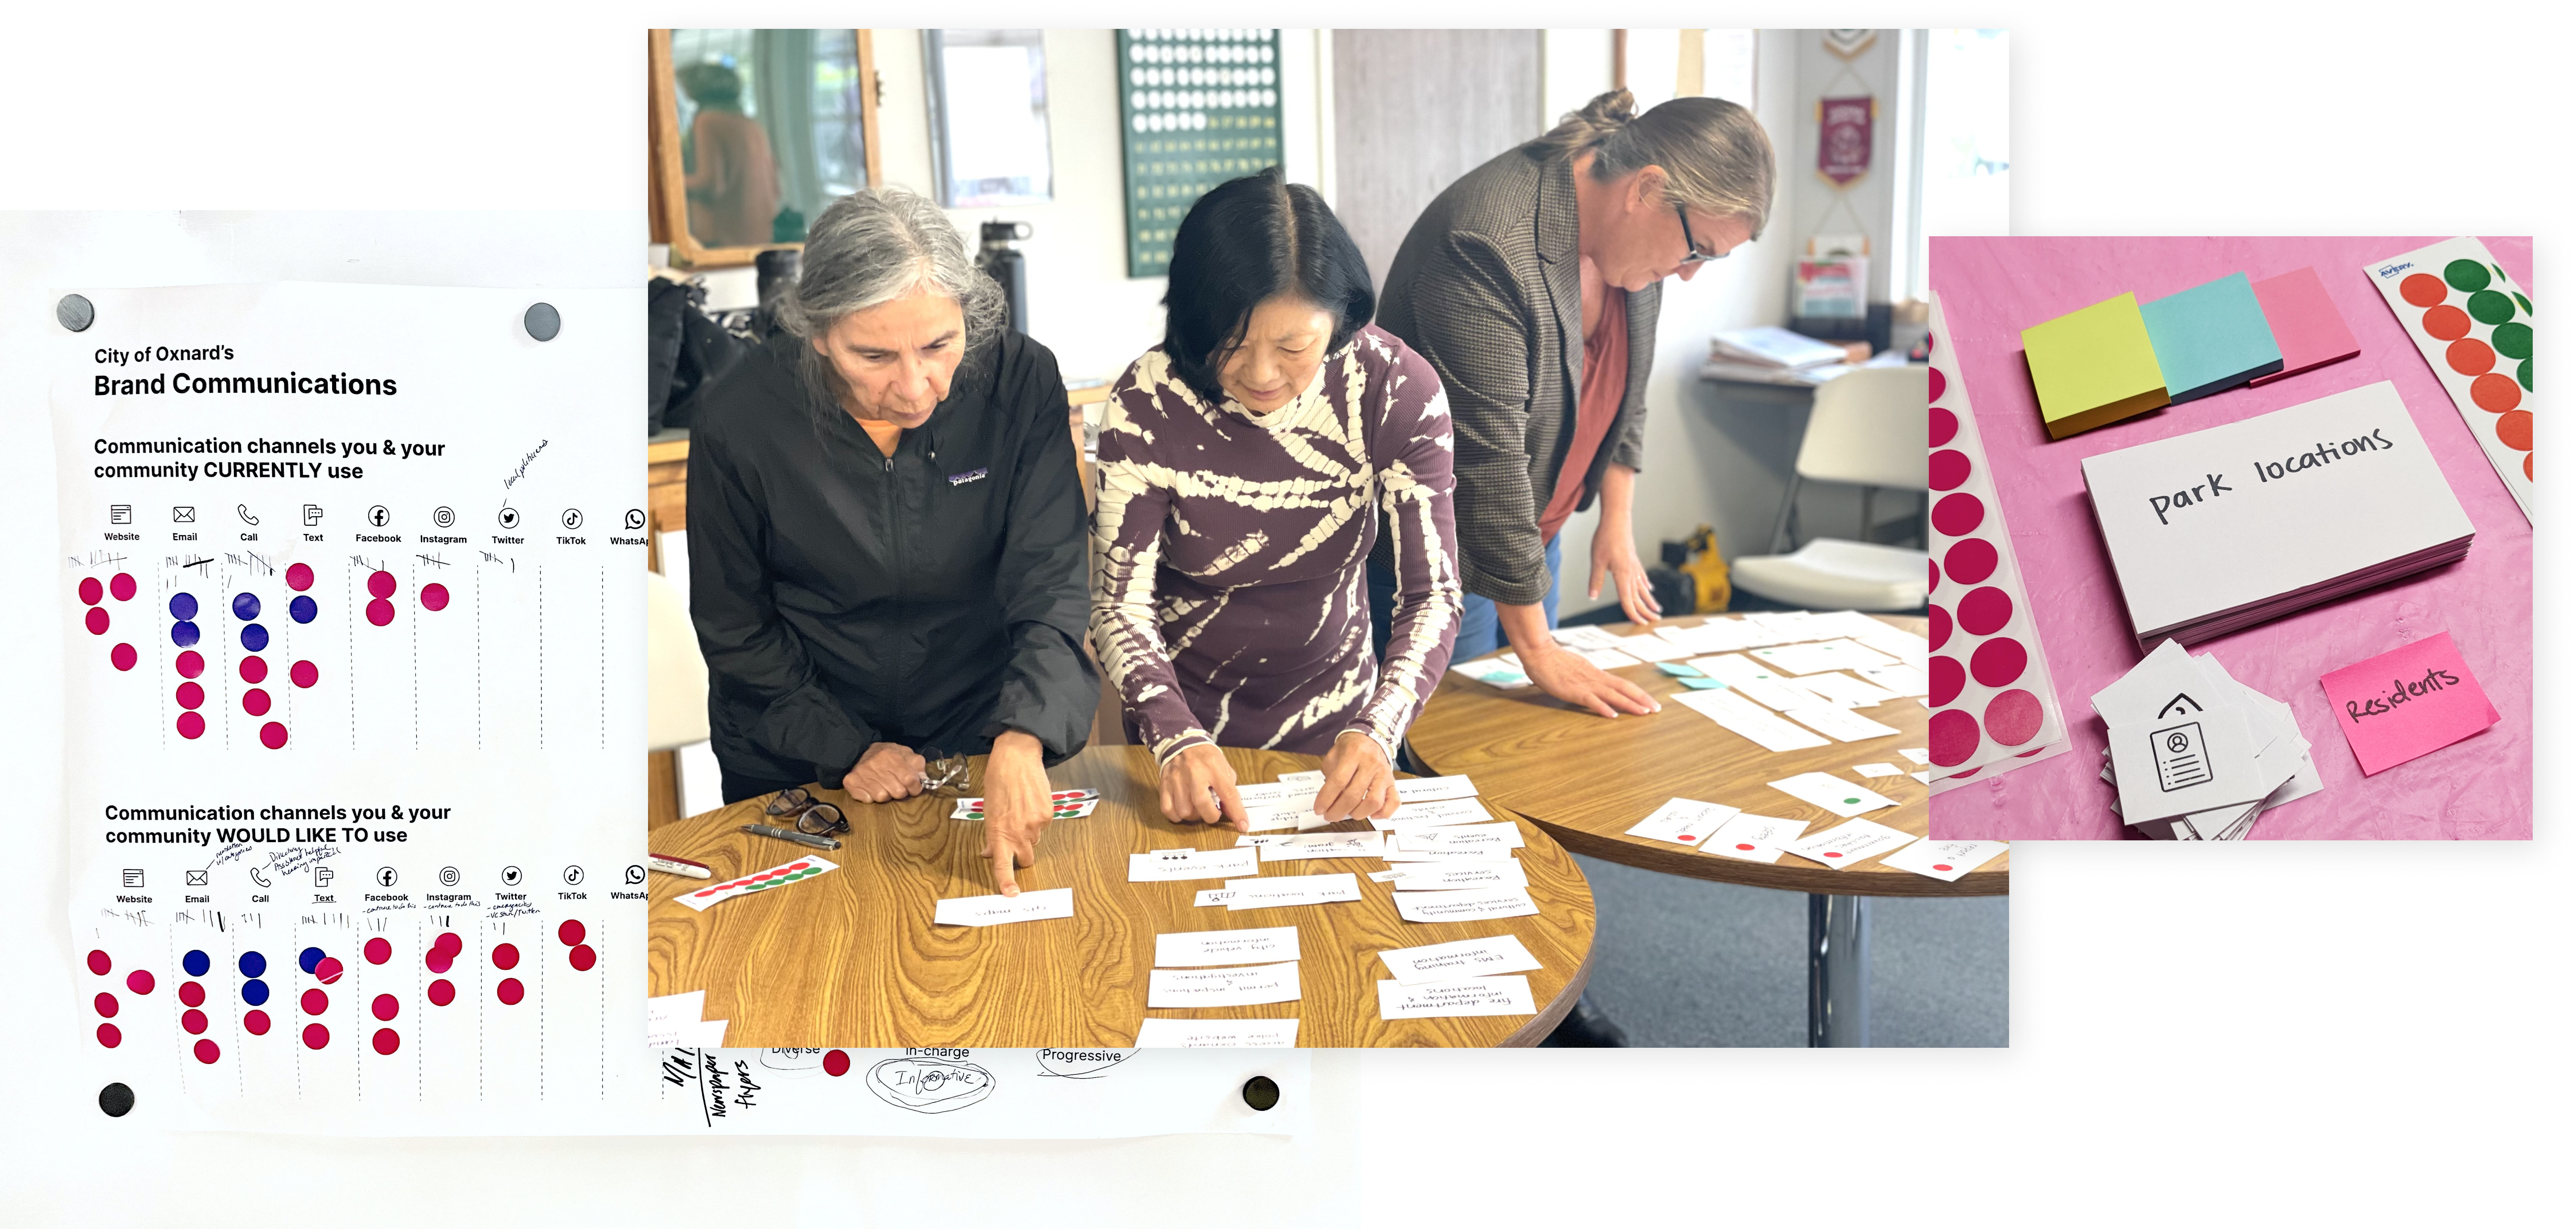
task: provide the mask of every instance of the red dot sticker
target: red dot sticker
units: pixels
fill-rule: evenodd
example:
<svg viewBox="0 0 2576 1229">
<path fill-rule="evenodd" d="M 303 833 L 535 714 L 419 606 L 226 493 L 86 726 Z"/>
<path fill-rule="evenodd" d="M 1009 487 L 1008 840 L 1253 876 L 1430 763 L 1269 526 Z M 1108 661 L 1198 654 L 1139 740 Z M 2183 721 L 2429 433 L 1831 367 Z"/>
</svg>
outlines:
<svg viewBox="0 0 2576 1229">
<path fill-rule="evenodd" d="M 191 681 L 182 683 L 176 691 L 175 696 L 176 702 L 184 709 L 192 710 L 200 708 L 204 701 L 204 691 L 201 685 Z"/>
<path fill-rule="evenodd" d="M 372 1048 L 380 1055 L 390 1055 L 396 1052 L 400 1045 L 400 1037 L 394 1029 L 384 1028 L 376 1031 L 372 1038 Z"/>
<path fill-rule="evenodd" d="M 369 963 L 379 965 L 386 963 L 391 957 L 392 949 L 389 941 L 381 937 L 376 937 L 368 940 L 363 947 L 363 954 Z"/>
<path fill-rule="evenodd" d="M 307 564 L 297 563 L 286 568 L 285 577 L 288 587 L 295 592 L 304 592 L 310 588 L 314 580 L 313 570 Z"/>
<path fill-rule="evenodd" d="M 1952 620 L 1947 610 L 1937 604 L 1930 607 L 1928 644 L 1930 648 L 1937 650 L 1945 644 L 1951 633 L 1952 627 Z"/>
<path fill-rule="evenodd" d="M 2490 373 L 2478 376 L 2471 384 L 2472 401 L 2481 408 L 2491 413 L 2502 413 L 2516 409 L 2522 397 L 2521 389 L 2513 378 L 2499 373 Z"/>
<path fill-rule="evenodd" d="M 2010 619 L 2013 607 L 2009 596 L 2001 589 L 1989 586 L 1976 589 L 1960 601 L 1958 619 L 1960 627 L 1969 633 L 1980 636 L 1990 635 L 2000 630 Z"/>
<path fill-rule="evenodd" d="M 187 1007 L 201 1007 L 205 999 L 205 992 L 202 985 L 197 982 L 192 981 L 183 983 L 178 992 L 179 999 Z"/>
<path fill-rule="evenodd" d="M 210 1065 L 218 1061 L 221 1054 L 220 1047 L 212 1039 L 200 1039 L 193 1047 L 194 1056 L 202 1064 Z"/>
<path fill-rule="evenodd" d="M 311 661 L 298 660 L 290 667 L 289 677 L 295 687 L 302 688 L 312 688 L 318 680 L 318 669 Z"/>
<path fill-rule="evenodd" d="M 102 992 L 94 996 L 93 1005 L 98 1015 L 111 1019 L 118 1013 L 119 1007 L 118 1001 L 112 993 Z"/>
<path fill-rule="evenodd" d="M 182 1029 L 191 1035 L 198 1035 L 204 1032 L 208 1024 L 207 1018 L 203 1012 L 193 1008 L 183 1012 L 180 1021 Z"/>
<path fill-rule="evenodd" d="M 1989 687 L 2003 687 L 2018 679 L 2027 665 L 2027 650 L 2014 638 L 2000 637 L 1981 644 L 1970 659 L 1970 674 L 1980 683 Z"/>
<path fill-rule="evenodd" d="M 443 1007 L 451 1004 L 454 1000 L 456 993 L 453 983 L 445 978 L 441 978 L 432 981 L 427 988 L 427 996 L 433 1005 Z"/>
<path fill-rule="evenodd" d="M 380 1021 L 390 1021 L 399 1014 L 399 1003 L 395 996 L 388 994 L 380 994 L 371 1001 L 370 1008 L 371 1014 Z"/>
<path fill-rule="evenodd" d="M 270 1018 L 264 1010 L 252 1009 L 244 1015 L 243 1026 L 246 1031 L 255 1036 L 265 1035 L 270 1027 Z"/>
<path fill-rule="evenodd" d="M 299 1005 L 305 1015 L 320 1015 L 325 1013 L 329 1006 L 329 995 L 319 988 L 309 988 L 300 995 Z"/>
<path fill-rule="evenodd" d="M 1989 702 L 1984 713 L 1986 733 L 2006 747 L 2022 745 L 2037 733 L 2042 723 L 2043 712 L 2041 703 L 2031 692 L 2018 688 L 2001 693 Z"/>
<path fill-rule="evenodd" d="M 268 671 L 267 665 L 264 659 L 255 655 L 243 657 L 238 667 L 238 672 L 242 681 L 247 684 L 258 684 L 265 681 Z"/>
<path fill-rule="evenodd" d="M 1982 503 L 1975 495 L 1962 492 L 1945 496 L 1936 503 L 1931 514 L 1934 528 L 1943 534 L 1955 537 L 1963 537 L 1974 532 L 1982 522 L 1984 511 Z"/>
<path fill-rule="evenodd" d="M 202 656 L 193 650 L 181 652 L 175 662 L 177 672 L 184 678 L 192 679 L 202 675 L 204 664 Z"/>
<path fill-rule="evenodd" d="M 445 953 L 452 957 L 461 952 L 463 939 L 455 931 L 443 931 L 432 941 L 431 950 Z"/>
<path fill-rule="evenodd" d="M 581 944 L 586 934 L 583 924 L 577 920 L 566 920 L 558 927 L 558 938 L 565 946 L 573 946 Z"/>
<path fill-rule="evenodd" d="M 119 643 L 110 650 L 110 661 L 114 668 L 120 671 L 129 671 L 137 664 L 138 654 L 130 643 Z"/>
<path fill-rule="evenodd" d="M 1844 855 L 1838 851 L 1824 851 L 1824 857 L 1831 859 L 1839 859 Z"/>
<path fill-rule="evenodd" d="M 1928 434 L 1930 446 L 1937 448 L 1947 444 L 1956 436 L 1958 425 L 1956 417 L 1950 410 L 1934 406 L 1929 412 Z"/>
<path fill-rule="evenodd" d="M 424 586 L 420 591 L 420 601 L 425 608 L 433 612 L 441 611 L 449 605 L 450 594 L 443 584 L 431 583 Z"/>
<path fill-rule="evenodd" d="M 2447 297 L 2447 288 L 2439 277 L 2424 273 L 2418 273 L 2403 280 L 2400 285 L 2401 296 L 2409 303 L 2418 307 L 2430 307 L 2442 303 Z"/>
<path fill-rule="evenodd" d="M 109 592 L 118 601 L 132 600 L 137 590 L 136 580 L 129 574 L 120 572 L 110 579 Z"/>
<path fill-rule="evenodd" d="M 496 991 L 500 1002 L 506 1005 L 517 1005 L 524 996 L 524 988 L 517 978 L 505 978 L 499 984 Z"/>
<path fill-rule="evenodd" d="M 2495 353 L 2486 343 L 2473 339 L 2464 339 L 2451 344 L 2445 352 L 2445 360 L 2453 370 L 2463 375 L 2476 376 L 2487 373 L 2494 367 Z M 103 631 L 103 614 L 100 627 Z"/>
<path fill-rule="evenodd" d="M 519 953 L 514 944 L 504 942 L 493 948 L 491 959 L 495 967 L 506 971 L 514 968 L 519 960 Z"/>
<path fill-rule="evenodd" d="M 2434 307 L 2425 314 L 2422 321 L 2425 331 L 2438 340 L 2448 342 L 2465 338 L 2470 331 L 2472 322 L 2468 315 L 2457 307 L 2443 305 Z"/>
<path fill-rule="evenodd" d="M 1749 843 L 1739 843 L 1735 846 L 1736 850 L 1749 852 L 1755 849 L 1755 846 Z"/>
<path fill-rule="evenodd" d="M 1983 582 L 1992 575 L 1999 561 L 1995 547 L 1982 538 L 1970 538 L 1957 543 L 1946 553 L 1943 562 L 1946 572 L 1954 582 L 1974 585 Z"/>
<path fill-rule="evenodd" d="M 1937 591 L 1940 585 L 1941 578 L 1940 567 L 1937 561 L 1927 561 L 1928 577 L 1927 591 Z"/>
<path fill-rule="evenodd" d="M 335 957 L 324 956 L 317 962 L 312 974 L 324 985 L 334 984 L 342 975 L 345 966 Z"/>
<path fill-rule="evenodd" d="M 100 581 L 95 577 L 84 577 L 79 581 L 78 590 L 80 599 L 85 605 L 96 606 L 105 598 L 104 589 Z"/>
<path fill-rule="evenodd" d="M 822 1066 L 827 1075 L 836 1078 L 845 1075 L 851 1067 L 851 1061 L 847 1053 L 838 1049 L 827 1052 L 823 1059 Z"/>
<path fill-rule="evenodd" d="M 1930 454 L 1927 472 L 1932 489 L 1945 491 L 1954 489 L 1966 480 L 1974 468 L 1965 454 L 1956 450 L 1943 449 Z"/>
<path fill-rule="evenodd" d="M 101 1045 L 107 1048 L 116 1048 L 121 1042 L 121 1032 L 113 1023 L 102 1023 L 97 1027 L 96 1036 Z"/>
<path fill-rule="evenodd" d="M 202 716 L 194 711 L 185 711 L 176 720 L 176 730 L 183 738 L 193 740 L 203 735 L 205 728 L 205 722 Z"/>
<path fill-rule="evenodd" d="M 1691 842 L 1697 838 L 1689 834 L 1678 834 L 1675 839 L 1680 842 Z"/>
<path fill-rule="evenodd" d="M 108 614 L 103 608 L 94 606 L 89 609 L 85 618 L 85 624 L 89 632 L 94 635 L 104 634 L 109 628 L 110 622 Z"/>
<path fill-rule="evenodd" d="M 130 992 L 139 996 L 148 994 L 154 989 L 155 980 L 149 970 L 137 969 L 129 973 L 126 983 Z"/>
<path fill-rule="evenodd" d="M 1946 378 L 1940 369 L 1936 367 L 1928 370 L 1929 401 L 1938 401 L 1946 389 Z"/>
<path fill-rule="evenodd" d="M 2500 415 L 2495 426 L 2497 438 L 2509 447 L 2521 451 L 2532 451 L 2533 414 L 2519 410 Z"/>
<path fill-rule="evenodd" d="M 282 749 L 288 740 L 288 730 L 282 723 L 272 721 L 267 723 L 261 728 L 259 737 L 262 744 L 271 750 Z"/>
<path fill-rule="evenodd" d="M 576 971 L 587 971 L 594 967 L 596 960 L 595 950 L 587 945 L 580 945 L 573 948 L 570 954 L 570 963 Z"/>
<path fill-rule="evenodd" d="M 450 971 L 454 957 L 448 950 L 434 948 L 424 955 L 425 966 L 430 973 L 444 974 Z"/>
<path fill-rule="evenodd" d="M 1950 864 L 1936 863 L 1932 865 L 1932 869 L 1937 871 L 1946 872 L 1950 871 L 1954 868 Z"/>
<path fill-rule="evenodd" d="M 372 625 L 380 627 L 388 625 L 394 617 L 394 608 L 388 600 L 377 599 L 369 602 L 366 608 L 366 617 Z"/>
<path fill-rule="evenodd" d="M 1928 671 L 1930 687 L 1928 698 L 1931 707 L 1940 708 L 1951 703 L 1964 688 L 1966 675 L 1963 665 L 1957 658 L 1949 656 L 1934 656 L 1929 661 Z"/>
<path fill-rule="evenodd" d="M 1947 767 L 1963 763 L 1974 755 L 1980 741 L 1980 732 L 1974 717 L 1955 708 L 1934 713 L 1927 724 L 1928 755 L 1936 765 Z"/>
<path fill-rule="evenodd" d="M 367 589 L 371 597 L 378 599 L 388 599 L 396 592 L 397 582 L 390 572 L 379 570 L 371 574 L 367 582 Z"/>
<path fill-rule="evenodd" d="M 328 1028 L 318 1022 L 307 1025 L 302 1031 L 302 1041 L 310 1049 L 319 1051 L 328 1045 L 330 1037 Z"/>
<path fill-rule="evenodd" d="M 246 714 L 255 717 L 266 716 L 272 705 L 271 696 L 263 689 L 254 687 L 246 690 L 242 697 L 242 705 Z"/>
<path fill-rule="evenodd" d="M 94 975 L 105 975 L 112 971 L 112 958 L 102 950 L 94 949 L 87 954 L 87 966 Z"/>
</svg>

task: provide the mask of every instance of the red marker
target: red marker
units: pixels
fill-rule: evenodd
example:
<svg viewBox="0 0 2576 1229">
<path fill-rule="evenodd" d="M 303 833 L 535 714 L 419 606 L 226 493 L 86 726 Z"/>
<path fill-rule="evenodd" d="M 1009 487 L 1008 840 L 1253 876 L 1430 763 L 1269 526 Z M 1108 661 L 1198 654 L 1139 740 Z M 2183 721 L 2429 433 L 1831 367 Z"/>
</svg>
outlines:
<svg viewBox="0 0 2576 1229">
<path fill-rule="evenodd" d="M 648 855 L 648 865 L 651 870 L 693 878 L 704 879 L 713 877 L 711 869 L 703 864 L 669 855 L 654 853 Z"/>
</svg>

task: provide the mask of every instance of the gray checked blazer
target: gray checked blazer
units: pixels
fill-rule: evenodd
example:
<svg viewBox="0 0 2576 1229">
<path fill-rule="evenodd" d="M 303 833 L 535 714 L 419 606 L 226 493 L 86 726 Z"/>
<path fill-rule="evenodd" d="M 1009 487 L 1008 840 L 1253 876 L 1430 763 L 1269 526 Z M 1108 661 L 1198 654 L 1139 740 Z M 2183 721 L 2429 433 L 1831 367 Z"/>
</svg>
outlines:
<svg viewBox="0 0 2576 1229">
<path fill-rule="evenodd" d="M 1583 361 L 1576 213 L 1571 158 L 1516 147 L 1463 176 L 1438 196 L 1412 227 L 1388 270 L 1376 321 L 1433 364 L 1443 384 L 1455 429 L 1456 487 L 1453 499 L 1464 589 L 1500 603 L 1538 603 L 1551 587 L 1537 521 L 1555 491 L 1570 443 Z M 1587 473 L 1580 509 L 1591 506 L 1610 462 L 1642 469 L 1643 395 L 1652 361 L 1661 284 L 1628 295 L 1629 363 L 1621 407 Z"/>
</svg>

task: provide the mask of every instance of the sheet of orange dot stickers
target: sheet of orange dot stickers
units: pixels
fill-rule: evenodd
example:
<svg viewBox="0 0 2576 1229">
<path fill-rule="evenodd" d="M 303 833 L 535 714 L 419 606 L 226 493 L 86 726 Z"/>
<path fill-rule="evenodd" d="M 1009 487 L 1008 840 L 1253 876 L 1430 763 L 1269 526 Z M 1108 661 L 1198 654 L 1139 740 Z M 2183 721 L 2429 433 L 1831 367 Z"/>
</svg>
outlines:
<svg viewBox="0 0 2576 1229">
<path fill-rule="evenodd" d="M 79 1059 L 96 1071 L 103 1105 L 145 1127 L 409 1134 L 733 1131 L 1036 1136 L 1284 1129 L 1298 1114 L 1266 1115 L 1211 1092 L 1283 1065 L 1278 1051 L 1044 1058 L 1025 1052 L 785 1052 L 650 1046 L 644 972 L 643 582 L 642 293 L 272 283 L 139 289 L 65 287 L 56 303 L 50 391 L 58 459 L 64 782 Z"/>
</svg>

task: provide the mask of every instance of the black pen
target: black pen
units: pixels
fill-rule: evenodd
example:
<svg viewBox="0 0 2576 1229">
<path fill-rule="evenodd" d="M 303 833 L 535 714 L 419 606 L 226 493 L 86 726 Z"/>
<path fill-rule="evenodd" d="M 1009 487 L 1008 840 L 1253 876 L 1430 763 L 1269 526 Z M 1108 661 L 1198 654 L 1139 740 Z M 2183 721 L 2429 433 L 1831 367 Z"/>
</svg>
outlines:
<svg viewBox="0 0 2576 1229">
<path fill-rule="evenodd" d="M 838 839 L 810 835 L 798 831 L 757 824 L 745 824 L 739 829 L 745 832 L 802 844 L 815 848 L 837 850 L 842 846 Z"/>
</svg>

